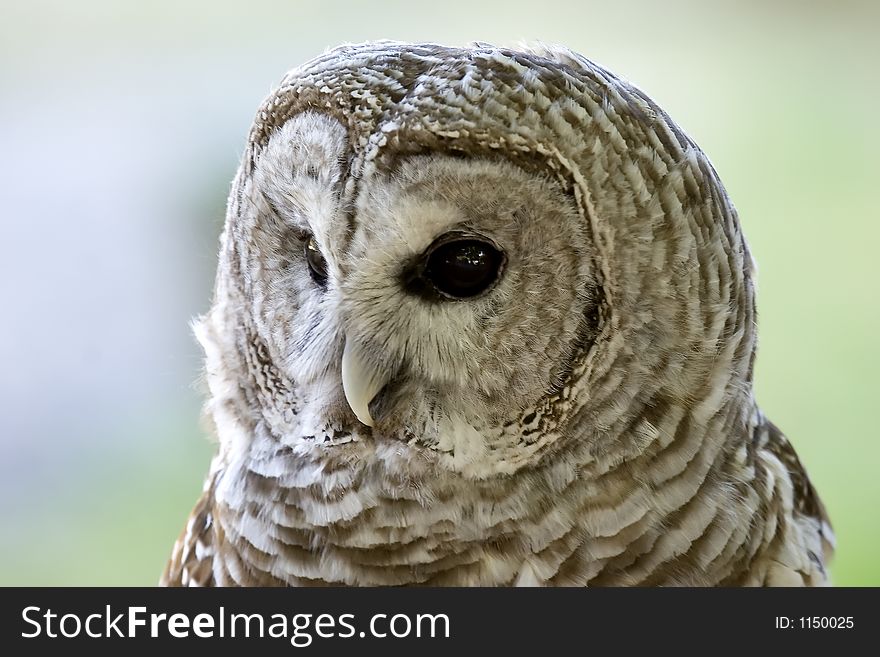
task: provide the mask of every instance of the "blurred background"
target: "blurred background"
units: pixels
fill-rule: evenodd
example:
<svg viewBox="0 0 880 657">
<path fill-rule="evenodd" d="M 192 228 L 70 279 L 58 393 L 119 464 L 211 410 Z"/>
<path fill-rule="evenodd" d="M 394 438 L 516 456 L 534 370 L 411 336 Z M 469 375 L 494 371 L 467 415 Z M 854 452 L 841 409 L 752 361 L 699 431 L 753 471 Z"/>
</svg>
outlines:
<svg viewBox="0 0 880 657">
<path fill-rule="evenodd" d="M 39 0 L 13 3 L 1 0 L 0 19 L 0 291 L 4 308 L 0 325 L 0 585 L 152 585 L 156 580 L 199 492 L 214 446 L 199 424 L 199 352 L 188 325 L 208 307 L 226 196 L 256 107 L 286 70 L 341 42 L 385 38 L 464 44 L 475 39 L 511 45 L 523 39 L 565 43 L 635 83 L 653 97 L 709 154 L 737 207 L 759 266 L 759 352 L 756 371 L 758 397 L 766 413 L 789 435 L 828 506 L 839 540 L 832 576 L 839 585 L 880 585 L 880 438 L 874 413 L 880 398 L 880 307 L 878 303 L 880 223 L 877 203 L 880 88 L 880 4 L 869 2 L 738 1 L 595 2 L 586 0 L 315 2 L 252 0 L 246 3 L 166 0 L 147 2 Z"/>
</svg>

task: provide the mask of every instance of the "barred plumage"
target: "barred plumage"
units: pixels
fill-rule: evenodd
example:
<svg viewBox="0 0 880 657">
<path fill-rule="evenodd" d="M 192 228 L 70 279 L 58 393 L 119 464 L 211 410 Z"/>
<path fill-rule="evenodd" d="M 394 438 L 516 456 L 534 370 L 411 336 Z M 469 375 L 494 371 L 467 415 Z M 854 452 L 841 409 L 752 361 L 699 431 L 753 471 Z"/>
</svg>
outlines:
<svg viewBox="0 0 880 657">
<path fill-rule="evenodd" d="M 833 540 L 826 514 L 789 442 L 757 409 L 752 389 L 755 330 L 753 266 L 733 207 L 707 158 L 661 109 L 637 89 L 572 51 L 554 48 L 515 51 L 480 45 L 467 49 L 383 42 L 336 48 L 288 74 L 259 110 L 230 197 L 212 309 L 196 327 L 207 357 L 208 407 L 221 443 L 203 493 L 161 580 L 167 585 L 813 585 L 827 583 L 826 568 Z M 462 233 L 504 254 L 495 286 L 461 301 L 415 294 L 410 282 L 438 238 Z M 302 255 L 306 241 L 327 260 L 323 280 Z"/>
</svg>

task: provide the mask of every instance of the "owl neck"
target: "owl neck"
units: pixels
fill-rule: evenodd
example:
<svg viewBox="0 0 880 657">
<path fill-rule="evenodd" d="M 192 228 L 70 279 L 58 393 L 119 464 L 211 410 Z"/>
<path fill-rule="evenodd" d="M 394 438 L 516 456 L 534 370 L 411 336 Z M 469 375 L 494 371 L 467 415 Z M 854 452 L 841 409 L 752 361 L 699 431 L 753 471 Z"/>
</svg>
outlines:
<svg viewBox="0 0 880 657">
<path fill-rule="evenodd" d="M 656 420 L 656 437 L 638 458 L 623 461 L 599 458 L 587 448 L 569 448 L 547 463 L 509 475 L 474 481 L 436 468 L 424 455 L 402 445 L 353 443 L 337 451 L 284 443 L 259 422 L 254 426 L 247 449 L 221 451 L 211 476 L 215 502 L 214 519 L 219 535 L 232 550 L 218 551 L 215 575 L 225 584 L 410 584 L 503 585 L 526 581 L 549 584 L 708 584 L 726 581 L 742 572 L 742 564 L 760 551 L 741 530 L 750 527 L 759 536 L 758 496 L 750 480 L 748 438 L 758 419 L 752 408 L 731 409 L 701 423 L 692 414 L 671 404 Z M 701 569 L 682 567 L 697 560 Z"/>
</svg>

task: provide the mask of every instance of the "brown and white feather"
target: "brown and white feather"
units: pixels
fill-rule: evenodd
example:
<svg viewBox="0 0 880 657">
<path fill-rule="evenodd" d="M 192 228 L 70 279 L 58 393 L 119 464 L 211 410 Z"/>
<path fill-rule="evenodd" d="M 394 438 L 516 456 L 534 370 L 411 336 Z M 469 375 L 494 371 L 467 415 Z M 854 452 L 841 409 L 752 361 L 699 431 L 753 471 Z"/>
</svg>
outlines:
<svg viewBox="0 0 880 657">
<path fill-rule="evenodd" d="M 208 408 L 221 443 L 204 490 L 161 579 L 165 585 L 816 585 L 825 583 L 833 539 L 827 515 L 790 443 L 758 410 L 751 385 L 756 342 L 753 264 L 734 208 L 707 157 L 655 103 L 633 86 L 574 52 L 555 47 L 516 51 L 481 44 L 465 49 L 385 42 L 338 47 L 289 73 L 258 111 L 230 197 L 212 308 L 196 329 L 207 356 Z M 439 234 L 463 226 L 495 241 L 508 255 L 503 276 L 492 292 L 471 302 L 429 303 L 406 292 L 395 276 L 400 263 L 421 253 Z M 353 344 L 388 381 L 375 400 L 376 426 L 361 424 L 344 397 L 339 360 Z M 302 259 L 302 236 L 311 234 L 328 260 L 328 287 L 317 290 Z"/>
</svg>

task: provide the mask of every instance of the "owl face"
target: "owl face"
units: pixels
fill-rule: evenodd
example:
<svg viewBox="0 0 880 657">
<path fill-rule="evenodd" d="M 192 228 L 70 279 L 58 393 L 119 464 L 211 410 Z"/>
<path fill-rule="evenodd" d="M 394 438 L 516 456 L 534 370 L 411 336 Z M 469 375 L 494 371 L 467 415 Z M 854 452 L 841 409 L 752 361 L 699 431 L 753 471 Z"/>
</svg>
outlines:
<svg viewBox="0 0 880 657">
<path fill-rule="evenodd" d="M 591 238 L 573 200 L 550 175 L 532 172 L 504 160 L 436 153 L 399 157 L 392 166 L 355 177 L 350 174 L 349 136 L 344 126 L 329 116 L 309 111 L 293 116 L 271 136 L 244 191 L 237 233 L 248 314 L 273 363 L 294 393 L 261 407 L 290 406 L 283 432 L 289 441 L 322 435 L 329 446 L 339 437 L 356 436 L 358 441 L 388 441 L 417 449 L 456 469 L 479 458 L 485 463 L 499 463 L 523 441 L 522 433 L 508 428 L 520 425 L 564 385 L 576 354 L 573 345 L 587 345 L 596 332 L 598 291 Z M 279 395 L 276 389 L 262 387 L 260 395 Z"/>
</svg>

